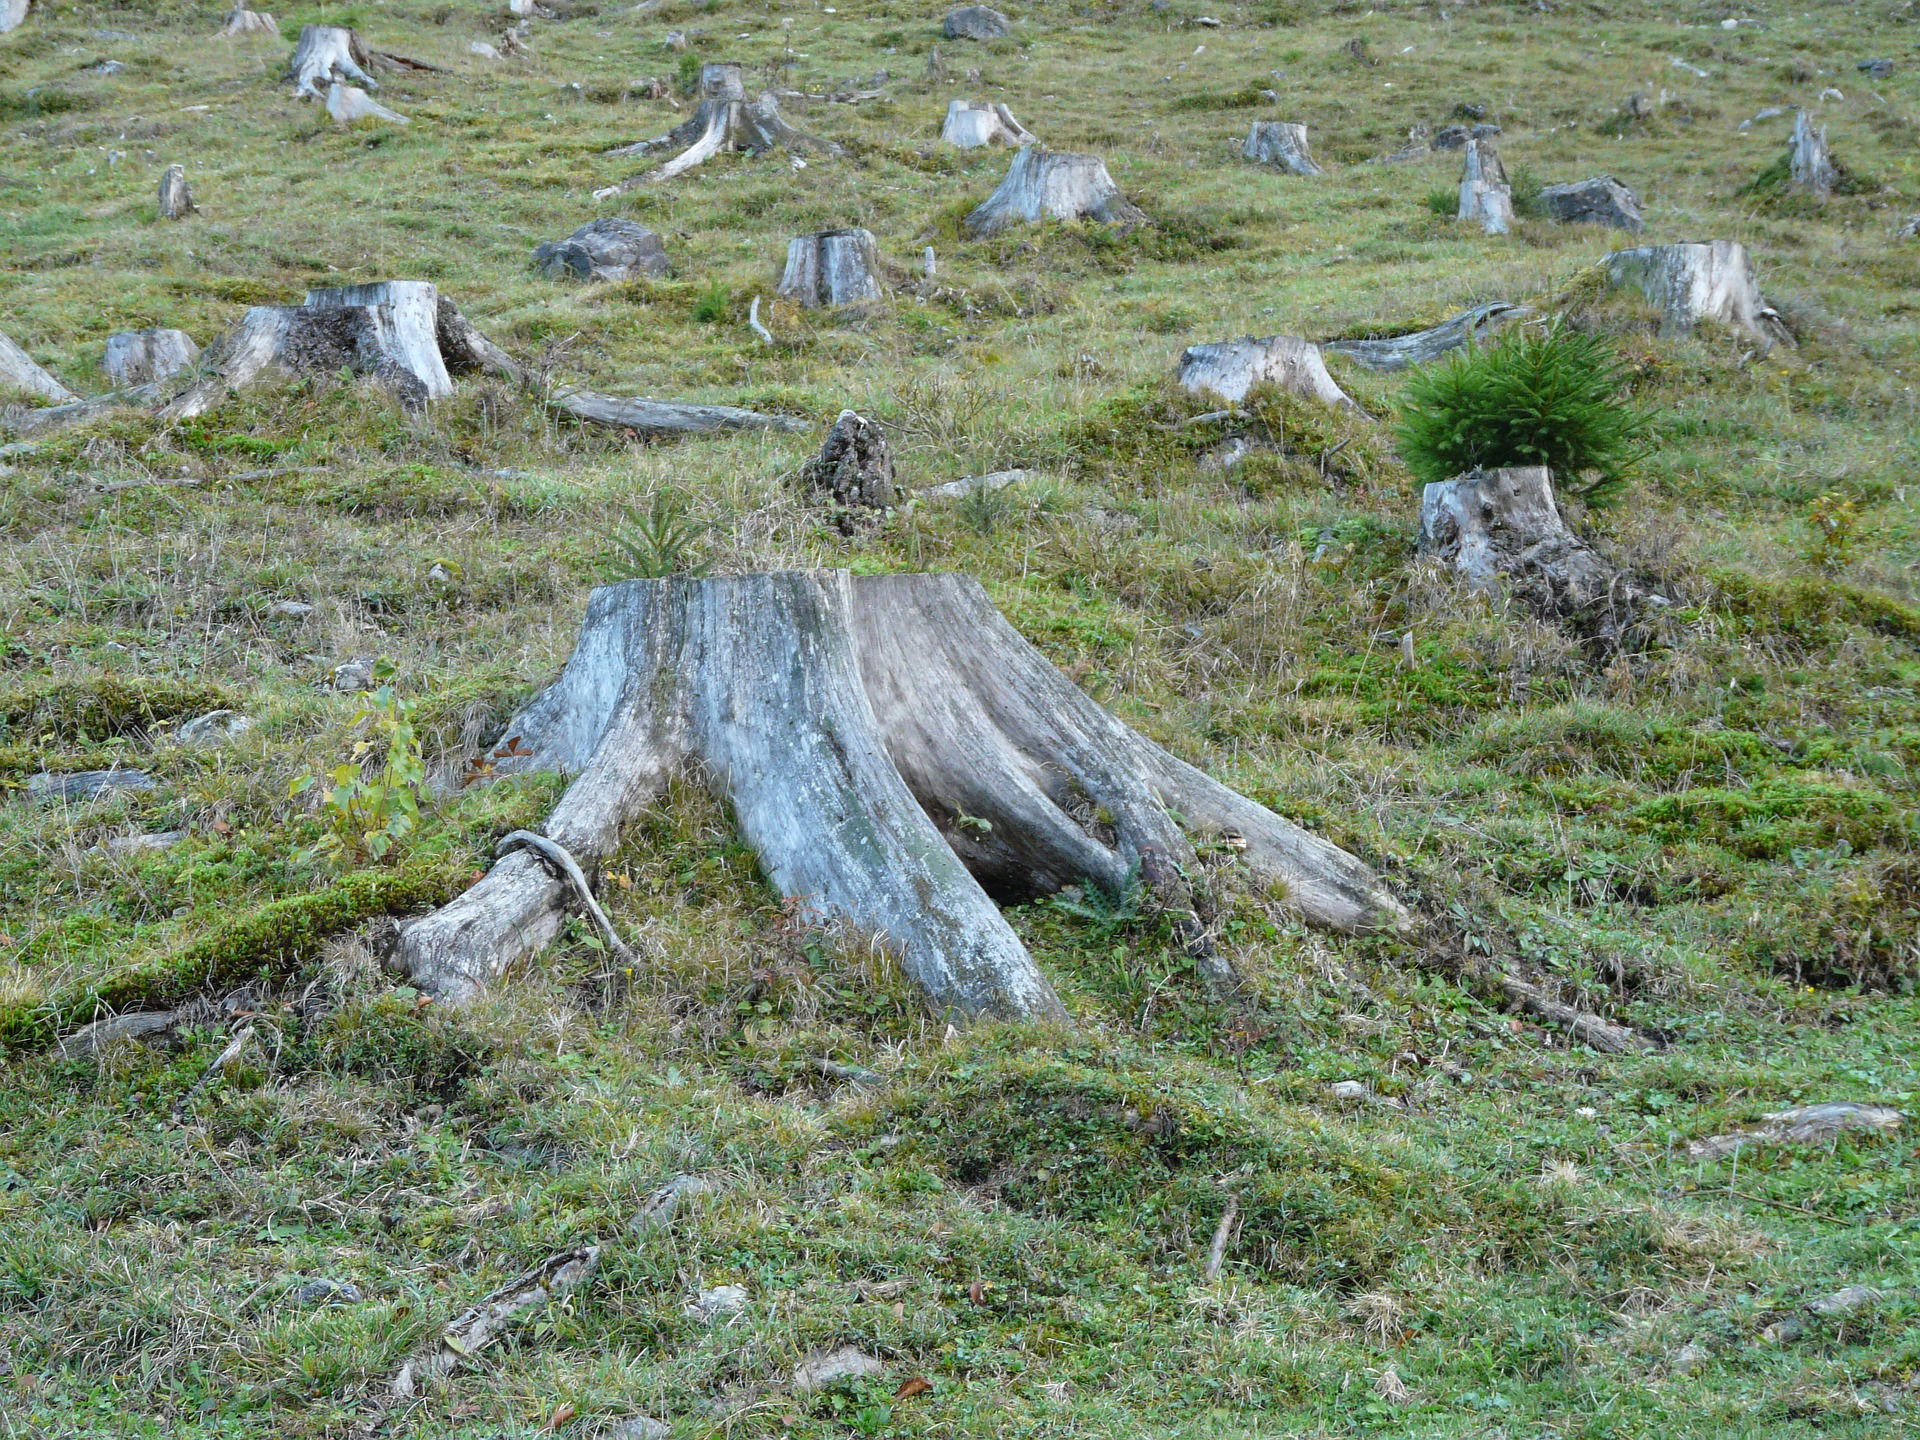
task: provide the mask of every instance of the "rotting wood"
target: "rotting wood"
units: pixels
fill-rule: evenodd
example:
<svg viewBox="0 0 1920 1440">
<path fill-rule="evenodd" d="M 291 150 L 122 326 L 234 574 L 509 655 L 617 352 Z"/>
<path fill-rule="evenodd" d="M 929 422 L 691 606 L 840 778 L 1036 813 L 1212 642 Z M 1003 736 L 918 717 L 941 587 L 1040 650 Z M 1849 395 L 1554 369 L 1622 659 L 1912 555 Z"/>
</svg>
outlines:
<svg viewBox="0 0 1920 1440">
<path fill-rule="evenodd" d="M 185 166 L 174 162 L 166 167 L 158 188 L 157 199 L 157 211 L 161 218 L 179 221 L 199 211 L 186 178 Z"/>
<path fill-rule="evenodd" d="M 448 1376 L 464 1360 L 471 1359 L 523 1316 L 566 1295 L 588 1279 L 598 1267 L 601 1255 L 600 1246 L 588 1245 L 559 1252 L 496 1290 L 449 1322 L 430 1348 L 405 1362 L 390 1387 L 397 1398 L 413 1399 L 427 1386 Z"/>
<path fill-rule="evenodd" d="M 102 363 L 108 378 L 117 390 L 168 379 L 192 367 L 201 352 L 190 336 L 178 329 L 150 328 L 118 333 L 108 338 Z"/>
<path fill-rule="evenodd" d="M 1344 339 L 1319 342 L 1322 352 L 1342 354 L 1369 370 L 1392 372 L 1427 362 L 1458 347 L 1479 341 L 1507 324 L 1534 313 L 1529 307 L 1501 301 L 1483 303 L 1434 327 L 1404 335 L 1375 339 Z"/>
<path fill-rule="evenodd" d="M 1631 1027 L 1603 1016 L 1555 1001 L 1537 986 L 1509 977 L 1500 977 L 1500 986 L 1510 1004 L 1525 1014 L 1566 1033 L 1590 1048 L 1606 1053 L 1635 1053 L 1657 1048 L 1653 1040 Z"/>
<path fill-rule="evenodd" d="M 1822 200 L 1831 198 L 1841 178 L 1840 170 L 1832 160 L 1825 128 L 1814 125 L 1811 113 L 1804 109 L 1797 110 L 1789 151 L 1789 179 L 1793 187 Z"/>
<path fill-rule="evenodd" d="M 851 410 L 843 410 L 831 428 L 820 453 L 801 470 L 801 486 L 813 503 L 829 506 L 842 533 L 854 534 L 862 517 L 878 516 L 898 503 L 900 496 L 890 447 L 881 426 Z"/>
<path fill-rule="evenodd" d="M 858 576 L 818 571 L 620 583 L 595 590 L 565 672 L 516 716 L 488 757 L 495 774 L 554 769 L 575 778 L 542 828 L 593 873 L 630 821 L 684 768 L 703 774 L 732 812 L 775 889 L 803 912 L 884 944 L 941 1015 L 1063 1020 L 1065 1009 L 993 903 L 1090 883 L 1119 891 L 1137 879 L 1189 938 L 1201 926 L 1191 882 L 1200 869 L 1189 834 L 1225 838 L 1224 850 L 1310 922 L 1346 932 L 1404 928 L 1407 914 L 1364 864 L 1182 762 L 1119 722 L 1078 690 L 1000 616 L 975 580 L 955 575 Z M 552 941 L 568 914 L 568 889 L 529 855 L 511 853 L 450 905 L 400 927 L 394 963 L 426 992 L 456 1002 L 485 991 Z M 1231 988 L 1232 974 L 1200 944 L 1189 945 L 1210 988 Z"/>
</svg>

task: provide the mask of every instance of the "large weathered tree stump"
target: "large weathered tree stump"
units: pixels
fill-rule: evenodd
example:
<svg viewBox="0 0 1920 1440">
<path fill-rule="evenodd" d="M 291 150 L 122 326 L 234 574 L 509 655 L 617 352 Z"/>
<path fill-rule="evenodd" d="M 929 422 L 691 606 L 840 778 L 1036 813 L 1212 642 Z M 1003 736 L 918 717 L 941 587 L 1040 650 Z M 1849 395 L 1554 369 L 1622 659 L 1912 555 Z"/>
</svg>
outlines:
<svg viewBox="0 0 1920 1440">
<path fill-rule="evenodd" d="M 115 334 L 108 339 L 102 364 L 112 384 L 120 389 L 166 380 L 192 366 L 199 356 L 199 349 L 189 335 L 179 329 L 152 328 Z"/>
<path fill-rule="evenodd" d="M 269 35 L 277 37 L 279 33 L 276 20 L 271 14 L 249 10 L 243 0 L 238 0 L 218 35 L 223 38 L 239 38 L 252 35 Z"/>
<path fill-rule="evenodd" d="M 1469 137 L 1464 144 L 1465 153 L 1462 176 L 1459 186 L 1458 219 L 1480 224 L 1487 235 L 1504 235 L 1510 231 L 1513 217 L 1511 191 L 1503 165 L 1492 146 Z"/>
<path fill-rule="evenodd" d="M 1117 225 L 1138 225 L 1149 218 L 1121 193 L 1099 156 L 1050 151 L 1035 143 L 1018 151 L 1006 176 L 991 196 L 965 218 L 963 228 L 974 237 L 989 235 L 1016 224 L 1035 223 L 1049 219 L 1067 220 L 1086 219 Z"/>
<path fill-rule="evenodd" d="M 41 366 L 8 336 L 0 332 L 0 392 L 16 392 L 62 404 L 76 401 L 79 397 L 52 374 Z"/>
<path fill-rule="evenodd" d="M 958 575 L 861 576 L 822 571 L 621 583 L 595 590 L 566 671 L 513 719 L 489 757 L 496 773 L 555 770 L 575 776 L 543 828 L 590 875 L 675 771 L 696 770 L 729 806 L 773 887 L 801 911 L 881 941 L 944 1016 L 1062 1019 L 1059 999 L 989 897 L 1024 898 L 1087 882 L 1119 889 L 1137 875 L 1163 904 L 1191 916 L 1190 878 L 1199 868 L 1190 834 L 1218 836 L 1254 877 L 1279 883 L 1286 903 L 1313 922 L 1347 932 L 1404 926 L 1406 914 L 1365 865 L 1171 756 L 1093 703 L 1006 623 L 974 580 Z M 573 892 L 540 854 L 511 849 L 476 886 L 441 910 L 400 927 L 395 961 L 425 992 L 454 1001 L 482 991 L 551 942 L 564 924 Z"/>
<path fill-rule="evenodd" d="M 784 271 L 776 292 L 806 308 L 834 307 L 867 304 L 885 299 L 886 289 L 880 276 L 883 268 L 873 234 L 863 228 L 850 228 L 797 237 L 790 242 Z"/>
<path fill-rule="evenodd" d="M 1650 603 L 1667 603 L 1634 583 L 1571 531 L 1558 510 L 1548 467 L 1532 466 L 1479 471 L 1448 481 L 1428 484 L 1423 490 L 1419 538 L 1420 550 L 1449 565 L 1471 589 L 1515 596 L 1543 618 L 1572 621 L 1597 640 L 1618 644 Z"/>
<path fill-rule="evenodd" d="M 1345 355 L 1369 370 L 1392 372 L 1427 362 L 1458 347 L 1477 341 L 1508 323 L 1532 313 L 1531 308 L 1506 302 L 1487 302 L 1432 328 L 1399 336 L 1374 339 L 1333 340 L 1320 342 L 1321 351 Z"/>
<path fill-rule="evenodd" d="M 1242 151 L 1246 159 L 1305 176 L 1321 175 L 1326 172 L 1311 157 L 1307 128 L 1304 124 L 1288 122 L 1254 121 Z"/>
<path fill-rule="evenodd" d="M 1216 395 L 1230 404 L 1237 404 L 1257 385 L 1267 384 L 1332 405 L 1357 408 L 1329 374 L 1317 344 L 1291 336 L 1250 337 L 1189 347 L 1182 352 L 1177 369 L 1177 381 L 1190 393 Z"/>
<path fill-rule="evenodd" d="M 16 29 L 25 22 L 31 7 L 31 0 L 0 0 L 0 34 L 6 34 Z"/>
<path fill-rule="evenodd" d="M 1637 198 L 1631 190 L 1607 174 L 1580 181 L 1541 187 L 1540 201 L 1547 214 L 1556 222 L 1595 224 L 1637 233 L 1645 227 Z"/>
<path fill-rule="evenodd" d="M 1005 104 L 955 99 L 950 102 L 942 128 L 941 140 L 958 148 L 978 148 L 997 144 L 1015 148 L 1037 142 L 1036 138 L 1019 123 Z"/>
<path fill-rule="evenodd" d="M 181 220 L 198 210 L 186 177 L 185 167 L 177 163 L 167 165 L 160 182 L 157 195 L 157 212 L 160 217 L 169 220 Z"/>
<path fill-rule="evenodd" d="M 619 148 L 608 153 L 621 156 L 643 155 L 658 149 L 677 148 L 681 152 L 665 164 L 593 192 L 597 200 L 624 193 L 644 184 L 657 183 L 678 176 L 720 153 L 735 151 L 756 155 L 782 146 L 839 152 L 839 147 L 792 128 L 780 115 L 776 98 L 769 92 L 752 101 L 747 99 L 741 65 L 730 63 L 702 65 L 699 83 L 699 103 L 694 115 L 666 135 Z"/>
<path fill-rule="evenodd" d="M 1614 286 L 1636 288 L 1663 314 L 1663 328 L 1670 333 L 1686 333 L 1704 322 L 1717 324 L 1768 344 L 1793 345 L 1791 333 L 1760 291 L 1744 246 L 1737 242 L 1717 241 L 1633 248 L 1614 252 L 1601 263 L 1604 275 Z"/>
<path fill-rule="evenodd" d="M 841 533 L 853 535 L 863 517 L 876 517 L 900 502 L 893 457 L 882 427 L 851 410 L 843 410 L 831 429 L 819 455 L 810 460 L 801 473 L 801 484 L 812 503 L 830 508 Z"/>
<path fill-rule="evenodd" d="M 371 89 L 379 89 L 378 83 L 370 73 L 374 55 L 357 33 L 348 27 L 314 24 L 303 25 L 289 64 L 288 74 L 294 85 L 296 95 L 306 98 L 324 99 L 330 86 L 337 82 L 357 81 Z"/>
<path fill-rule="evenodd" d="M 1793 187 L 1822 200 L 1830 198 L 1841 179 L 1841 172 L 1831 157 L 1825 128 L 1814 125 L 1811 114 L 1804 108 L 1796 112 L 1795 123 L 1789 150 L 1789 180 Z"/>
</svg>

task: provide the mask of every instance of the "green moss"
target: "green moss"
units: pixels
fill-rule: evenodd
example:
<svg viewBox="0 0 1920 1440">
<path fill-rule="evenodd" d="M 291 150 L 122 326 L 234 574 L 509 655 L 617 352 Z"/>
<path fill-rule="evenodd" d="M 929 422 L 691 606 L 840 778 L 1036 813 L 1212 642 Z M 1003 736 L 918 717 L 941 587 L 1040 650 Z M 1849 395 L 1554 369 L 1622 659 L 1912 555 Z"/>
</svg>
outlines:
<svg viewBox="0 0 1920 1440">
<path fill-rule="evenodd" d="M 1707 841 L 1752 859 L 1773 859 L 1797 849 L 1831 846 L 1841 842 L 1860 850 L 1911 839 L 1912 818 L 1909 806 L 1879 790 L 1785 777 L 1765 780 L 1749 789 L 1697 788 L 1659 797 L 1635 807 L 1626 818 L 1630 825 L 1671 841 Z"/>
<path fill-rule="evenodd" d="M 48 739 L 65 744 L 95 742 L 111 738 L 142 736 L 154 726 L 233 705 L 224 689 L 205 681 L 138 677 L 110 674 L 45 681 L 0 691 L 0 737 L 30 744 Z"/>
<path fill-rule="evenodd" d="M 1730 618 L 1742 634 L 1780 636 L 1812 647 L 1843 642 L 1849 629 L 1862 629 L 1908 641 L 1920 641 L 1920 609 L 1882 593 L 1824 577 L 1770 579 L 1742 571 L 1719 568 L 1707 577 L 1717 593 L 1717 609 Z"/>
</svg>

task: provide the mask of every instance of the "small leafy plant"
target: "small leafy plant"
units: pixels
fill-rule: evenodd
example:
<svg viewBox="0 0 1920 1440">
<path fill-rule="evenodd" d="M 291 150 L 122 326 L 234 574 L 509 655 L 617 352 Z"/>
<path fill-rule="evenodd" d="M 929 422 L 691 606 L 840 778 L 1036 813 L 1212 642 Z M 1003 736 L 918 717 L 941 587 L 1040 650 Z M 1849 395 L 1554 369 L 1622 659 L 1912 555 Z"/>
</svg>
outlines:
<svg viewBox="0 0 1920 1440">
<path fill-rule="evenodd" d="M 1632 465 L 1644 456 L 1643 442 L 1654 420 L 1651 412 L 1622 401 L 1629 373 L 1607 339 L 1571 329 L 1557 321 L 1543 329 L 1515 328 L 1485 346 L 1471 346 L 1415 374 L 1404 391 L 1395 439 L 1408 466 L 1423 484 L 1444 481 L 1478 468 L 1536 465 L 1550 466 L 1560 484 L 1595 505 L 1618 497 Z"/>
<path fill-rule="evenodd" d="M 1863 518 L 1856 501 L 1836 492 L 1827 492 L 1816 498 L 1809 506 L 1807 515 L 1810 538 L 1803 554 L 1809 562 L 1829 575 L 1844 570 L 1853 559 L 1863 538 Z"/>
<path fill-rule="evenodd" d="M 355 737 L 348 759 L 323 776 L 313 771 L 294 779 L 289 792 L 296 797 L 326 782 L 319 809 L 326 831 L 316 848 L 321 853 L 354 862 L 392 858 L 416 830 L 426 792 L 426 771 L 409 701 L 401 697 L 391 682 L 396 667 L 383 657 L 376 666 L 373 678 L 385 682 L 363 699 L 348 725 Z"/>
</svg>

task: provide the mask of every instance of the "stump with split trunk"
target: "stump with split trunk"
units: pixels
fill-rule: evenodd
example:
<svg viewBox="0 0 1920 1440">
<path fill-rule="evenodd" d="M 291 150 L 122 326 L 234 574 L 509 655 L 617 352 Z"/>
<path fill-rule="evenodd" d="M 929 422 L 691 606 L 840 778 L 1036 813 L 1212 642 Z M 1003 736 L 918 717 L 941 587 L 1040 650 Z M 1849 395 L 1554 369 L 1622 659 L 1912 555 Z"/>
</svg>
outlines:
<svg viewBox="0 0 1920 1440">
<path fill-rule="evenodd" d="M 817 571 L 627 582 L 595 590 L 566 671 L 512 720 L 489 758 L 496 773 L 554 769 L 575 777 L 548 819 L 540 847 L 506 852 L 479 883 L 443 909 L 399 928 L 394 961 L 427 993 L 455 1001 L 483 991 L 556 938 L 574 893 L 546 852 L 558 845 L 590 875 L 676 771 L 695 769 L 730 807 L 772 886 L 797 909 L 886 946 L 937 1012 L 951 1017 L 1064 1018 L 1059 998 L 989 897 L 1027 898 L 1085 882 L 1120 890 L 1137 878 L 1172 915 L 1208 980 L 1232 982 L 1207 940 L 1192 888 L 1200 868 L 1191 836 L 1209 836 L 1306 919 L 1344 932 L 1403 928 L 1407 915 L 1365 865 L 1185 764 L 1103 711 L 1012 629 L 970 577 Z"/>
<path fill-rule="evenodd" d="M 1841 179 L 1840 170 L 1831 157 L 1825 128 L 1814 125 L 1810 112 L 1803 109 L 1797 111 L 1789 152 L 1789 179 L 1793 187 L 1822 200 L 1830 198 Z"/>
<path fill-rule="evenodd" d="M 995 192 L 964 219 L 963 229 L 975 238 L 992 234 L 1013 225 L 1053 219 L 1064 220 L 1086 219 L 1123 226 L 1145 223 L 1148 216 L 1121 193 L 1099 156 L 1050 151 L 1035 143 L 1020 150 Z"/>
<path fill-rule="evenodd" d="M 186 333 L 177 329 L 153 328 L 115 334 L 108 339 L 102 366 L 115 388 L 127 388 L 165 380 L 191 367 L 199 357 L 199 349 Z"/>
<path fill-rule="evenodd" d="M 1488 235 L 1504 235 L 1510 231 L 1513 217 L 1511 191 L 1503 164 L 1491 146 L 1470 137 L 1464 144 L 1465 155 L 1462 176 L 1459 186 L 1458 219 L 1479 224 Z"/>
<path fill-rule="evenodd" d="M 609 153 L 622 156 L 643 155 L 659 149 L 677 149 L 681 152 L 663 165 L 595 191 L 595 199 L 611 198 L 644 184 L 657 183 L 680 175 L 718 154 L 733 151 L 757 154 L 779 147 L 809 148 L 838 154 L 839 147 L 806 134 L 788 125 L 780 114 L 776 98 L 769 92 L 752 101 L 747 98 L 741 65 L 731 63 L 703 64 L 699 81 L 699 103 L 694 115 L 664 136 L 619 148 Z"/>
<path fill-rule="evenodd" d="M 808 309 L 869 304 L 883 300 L 887 294 L 882 278 L 882 266 L 874 236 L 863 228 L 849 228 L 797 237 L 790 242 L 783 274 L 776 292 Z"/>
<path fill-rule="evenodd" d="M 978 148 L 997 144 L 1014 147 L 1036 143 L 1036 138 L 1019 123 L 1005 104 L 957 100 L 950 101 L 942 129 L 941 140 L 958 148 Z"/>
<path fill-rule="evenodd" d="M 1257 385 L 1267 384 L 1332 405 L 1354 408 L 1354 403 L 1328 373 L 1318 345 L 1292 336 L 1250 337 L 1189 347 L 1181 354 L 1176 375 L 1180 385 L 1192 394 L 1215 394 L 1229 403 L 1238 403 Z"/>
<path fill-rule="evenodd" d="M 1246 159 L 1305 176 L 1321 175 L 1326 172 L 1312 158 L 1309 146 L 1307 128 L 1303 123 L 1254 121 L 1242 151 Z"/>
<path fill-rule="evenodd" d="M 1663 328 L 1671 333 L 1685 333 L 1708 321 L 1771 345 L 1793 345 L 1791 333 L 1760 291 L 1744 246 L 1737 242 L 1717 241 L 1644 247 L 1613 252 L 1602 263 L 1602 272 L 1611 285 L 1636 289 L 1663 314 Z"/>
<path fill-rule="evenodd" d="M 167 165 L 158 188 L 157 209 L 160 218 L 180 221 L 198 210 L 186 177 L 185 167 L 177 163 Z"/>
</svg>

